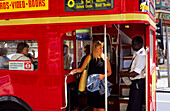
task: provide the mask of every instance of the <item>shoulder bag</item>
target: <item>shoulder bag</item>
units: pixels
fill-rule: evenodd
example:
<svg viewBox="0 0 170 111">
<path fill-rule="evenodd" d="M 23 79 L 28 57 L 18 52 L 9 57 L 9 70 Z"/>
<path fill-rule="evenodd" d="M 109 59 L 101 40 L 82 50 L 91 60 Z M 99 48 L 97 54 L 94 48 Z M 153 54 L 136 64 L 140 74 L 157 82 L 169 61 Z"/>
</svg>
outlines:
<svg viewBox="0 0 170 111">
<path fill-rule="evenodd" d="M 88 73 L 89 63 L 91 59 L 91 55 L 89 55 L 87 63 L 85 68 L 82 74 L 81 75 L 79 83 L 79 91 L 81 92 L 85 91 L 86 87 L 87 77 Z"/>
</svg>

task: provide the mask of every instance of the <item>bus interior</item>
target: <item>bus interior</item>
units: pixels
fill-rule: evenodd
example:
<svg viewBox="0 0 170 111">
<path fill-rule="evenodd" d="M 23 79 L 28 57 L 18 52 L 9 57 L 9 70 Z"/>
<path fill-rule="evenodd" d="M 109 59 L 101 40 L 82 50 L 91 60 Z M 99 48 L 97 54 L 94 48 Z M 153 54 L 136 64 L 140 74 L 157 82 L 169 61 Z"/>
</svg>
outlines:
<svg viewBox="0 0 170 111">
<path fill-rule="evenodd" d="M 99 41 L 104 42 L 104 30 L 106 30 L 106 34 L 107 52 L 107 56 L 109 59 L 111 66 L 112 71 L 112 75 L 108 77 L 108 81 L 114 84 L 110 87 L 112 88 L 111 94 L 108 98 L 108 105 L 109 111 L 113 110 L 116 111 L 125 111 L 127 107 L 129 91 L 129 86 L 125 85 L 125 84 L 119 75 L 122 72 L 126 72 L 130 66 L 133 55 L 133 51 L 131 47 L 132 38 L 136 36 L 140 36 L 143 37 L 144 41 L 144 48 L 146 43 L 145 41 L 146 33 L 146 25 L 144 24 L 108 24 L 105 29 L 103 25 L 99 26 L 96 26 L 80 29 L 73 31 L 68 32 L 63 36 L 67 36 L 67 37 L 71 36 L 72 40 L 70 39 L 66 40 L 65 38 L 63 41 L 63 45 L 67 44 L 68 48 L 68 54 L 73 58 L 70 67 L 67 69 L 63 68 L 66 72 L 65 74 L 69 73 L 70 69 L 78 68 L 82 57 L 85 55 L 84 48 L 86 45 L 90 45 L 91 48 L 94 41 L 101 40 Z M 78 84 L 81 74 L 76 74 L 76 82 L 72 82 L 68 83 L 68 105 L 67 109 L 68 111 L 72 110 L 78 106 L 81 111 L 85 110 L 90 111 L 93 109 L 87 105 L 86 92 L 87 91 L 83 92 L 78 91 Z M 76 48 L 74 48 L 74 38 L 76 43 Z M 70 77 L 67 78 L 71 78 L 71 75 Z M 92 52 L 91 49 L 90 52 Z M 74 52 L 75 49 L 75 54 Z"/>
</svg>

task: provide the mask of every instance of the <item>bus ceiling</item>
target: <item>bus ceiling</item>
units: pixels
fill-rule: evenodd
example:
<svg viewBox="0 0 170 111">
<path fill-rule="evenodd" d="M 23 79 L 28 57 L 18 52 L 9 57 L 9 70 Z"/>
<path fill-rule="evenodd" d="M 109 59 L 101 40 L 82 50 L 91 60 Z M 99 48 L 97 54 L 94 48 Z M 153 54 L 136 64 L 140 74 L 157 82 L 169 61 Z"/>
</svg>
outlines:
<svg viewBox="0 0 170 111">
<path fill-rule="evenodd" d="M 76 30 L 76 39 L 79 40 L 91 40 L 96 41 L 98 39 L 97 36 L 104 36 L 104 26 L 93 26 L 95 27 L 91 27 L 82 29 Z M 112 41 L 110 39 L 112 37 L 118 37 L 119 34 L 122 38 L 123 42 L 124 43 L 130 44 L 131 43 L 131 39 L 125 32 L 120 29 L 120 25 L 118 24 L 119 25 L 113 24 L 108 24 L 110 25 L 106 25 L 106 36 L 108 40 L 109 38 L 109 41 L 108 42 L 112 43 Z M 110 35 L 111 32 L 112 34 L 115 30 L 115 34 L 114 35 Z M 129 25 L 125 25 L 126 28 L 127 26 L 127 28 L 131 26 Z M 102 39 L 101 41 L 103 41 Z"/>
</svg>

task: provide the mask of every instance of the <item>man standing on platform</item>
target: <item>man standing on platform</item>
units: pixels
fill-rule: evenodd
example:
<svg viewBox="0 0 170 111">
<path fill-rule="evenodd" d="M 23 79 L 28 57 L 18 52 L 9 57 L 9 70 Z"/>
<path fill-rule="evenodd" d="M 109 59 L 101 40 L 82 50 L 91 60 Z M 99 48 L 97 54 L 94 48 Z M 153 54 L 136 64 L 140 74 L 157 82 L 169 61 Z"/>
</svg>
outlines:
<svg viewBox="0 0 170 111">
<path fill-rule="evenodd" d="M 129 77 L 132 83 L 130 86 L 129 100 L 128 104 L 127 111 L 142 111 L 142 106 L 145 100 L 145 69 L 146 71 L 145 66 L 146 68 L 145 63 L 146 58 L 145 55 L 145 49 L 143 47 L 143 38 L 139 36 L 137 36 L 132 39 L 132 47 L 135 52 L 134 51 L 133 58 L 131 64 L 129 68 L 129 72 L 127 73 L 123 73 L 119 76 L 124 77 Z"/>
</svg>

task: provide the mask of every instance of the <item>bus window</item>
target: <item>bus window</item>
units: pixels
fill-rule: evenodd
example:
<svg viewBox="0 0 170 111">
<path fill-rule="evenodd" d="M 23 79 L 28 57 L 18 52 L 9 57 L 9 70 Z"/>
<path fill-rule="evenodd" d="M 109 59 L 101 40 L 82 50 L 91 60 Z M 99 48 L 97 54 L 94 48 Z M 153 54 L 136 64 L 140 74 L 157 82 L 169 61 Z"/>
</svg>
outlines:
<svg viewBox="0 0 170 111">
<path fill-rule="evenodd" d="M 74 49 L 73 40 L 64 40 L 63 44 L 63 48 L 64 62 L 64 70 L 72 69 L 73 68 L 74 54 Z"/>
<path fill-rule="evenodd" d="M 34 40 L 14 40 L 12 41 L 0 41 L 0 57 L 1 61 L 3 58 L 5 61 L 5 63 L 3 63 L 4 68 L 0 68 L 1 69 L 17 70 L 21 70 L 28 71 L 29 69 L 34 70 L 36 70 L 38 67 L 38 45 L 36 41 Z M 26 60 L 22 59 L 18 59 L 18 61 L 13 59 L 12 61 L 11 58 L 15 55 L 19 54 L 18 52 L 17 54 L 17 45 L 20 43 L 24 43 L 25 45 L 25 42 L 28 46 L 27 48 L 28 54 L 25 55 L 20 53 L 21 54 L 19 55 L 24 55 L 20 57 L 24 58 L 22 57 L 29 58 Z"/>
<path fill-rule="evenodd" d="M 153 43 L 153 31 L 151 29 L 150 34 L 150 64 L 154 63 L 153 62 L 153 46 L 154 48 Z"/>
<path fill-rule="evenodd" d="M 77 48 L 78 52 L 77 50 L 78 54 L 77 60 L 78 62 L 78 66 L 76 67 L 81 67 L 86 57 L 86 56 L 90 54 L 90 41 L 86 41 L 88 40 L 84 41 L 78 41 L 78 50 Z"/>
</svg>

